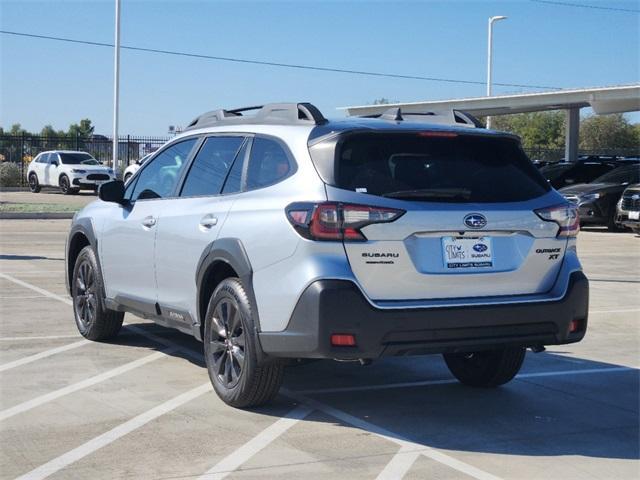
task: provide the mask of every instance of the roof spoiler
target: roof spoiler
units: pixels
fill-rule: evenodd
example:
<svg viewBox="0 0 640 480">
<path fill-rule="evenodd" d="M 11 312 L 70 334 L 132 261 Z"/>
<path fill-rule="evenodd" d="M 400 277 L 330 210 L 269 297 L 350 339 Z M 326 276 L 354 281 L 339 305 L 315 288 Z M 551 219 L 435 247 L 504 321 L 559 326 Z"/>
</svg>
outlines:
<svg viewBox="0 0 640 480">
<path fill-rule="evenodd" d="M 439 112 L 411 112 L 403 113 L 400 107 L 392 107 L 380 114 L 362 116 L 362 118 L 377 118 L 383 120 L 399 122 L 415 122 L 445 125 L 466 126 L 472 128 L 485 128 L 478 119 L 469 113 L 458 110 L 451 110 Z"/>
</svg>

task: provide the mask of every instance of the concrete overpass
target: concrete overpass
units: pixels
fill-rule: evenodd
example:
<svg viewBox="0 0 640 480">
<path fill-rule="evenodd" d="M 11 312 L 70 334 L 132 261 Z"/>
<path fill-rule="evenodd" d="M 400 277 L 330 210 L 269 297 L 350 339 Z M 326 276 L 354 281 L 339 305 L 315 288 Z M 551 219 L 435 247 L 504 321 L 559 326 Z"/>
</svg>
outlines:
<svg viewBox="0 0 640 480">
<path fill-rule="evenodd" d="M 580 108 L 591 107 L 596 114 L 622 113 L 640 110 L 640 84 L 624 86 L 589 88 L 498 96 L 469 98 L 377 105 L 344 107 L 349 116 L 363 116 L 380 114 L 391 107 L 398 107 L 407 113 L 441 112 L 453 110 L 460 110 L 479 117 L 551 110 L 566 110 L 566 129 L 565 158 L 571 161 L 577 160 L 579 134 Z"/>
</svg>

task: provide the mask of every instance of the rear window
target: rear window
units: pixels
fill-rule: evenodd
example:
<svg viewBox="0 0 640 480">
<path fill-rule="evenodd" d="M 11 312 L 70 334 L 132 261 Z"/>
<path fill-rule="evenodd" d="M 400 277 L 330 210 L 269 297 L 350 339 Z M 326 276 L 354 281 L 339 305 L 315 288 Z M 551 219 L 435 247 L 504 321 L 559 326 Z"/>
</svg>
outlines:
<svg viewBox="0 0 640 480">
<path fill-rule="evenodd" d="M 493 203 L 523 201 L 540 196 L 551 190 L 544 178 L 526 156 L 515 139 L 447 133 L 442 136 L 428 132 L 421 133 L 401 134 L 359 133 L 350 135 L 336 145 L 334 184 L 341 188 L 386 197 L 428 201 Z"/>
</svg>

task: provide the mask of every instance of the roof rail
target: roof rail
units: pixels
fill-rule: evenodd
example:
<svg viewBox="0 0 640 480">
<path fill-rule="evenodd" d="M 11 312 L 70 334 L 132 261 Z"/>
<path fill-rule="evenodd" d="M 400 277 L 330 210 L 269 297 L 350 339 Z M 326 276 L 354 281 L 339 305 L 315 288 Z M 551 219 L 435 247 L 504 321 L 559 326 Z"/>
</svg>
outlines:
<svg viewBox="0 0 640 480">
<path fill-rule="evenodd" d="M 213 126 L 244 124 L 264 124 L 262 123 L 285 125 L 322 125 L 328 121 L 312 103 L 273 103 L 260 106 L 254 106 L 238 108 L 229 110 L 221 109 L 207 112 L 194 119 L 184 131 Z M 258 110 L 255 115 L 247 116 L 243 115 L 244 112 Z"/>
<path fill-rule="evenodd" d="M 428 123 L 443 125 L 465 126 L 473 128 L 484 128 L 480 121 L 470 114 L 459 110 L 451 110 L 440 112 L 411 112 L 403 113 L 399 107 L 392 107 L 382 113 L 383 114 L 366 115 L 362 118 L 378 118 L 383 120 Z"/>
</svg>

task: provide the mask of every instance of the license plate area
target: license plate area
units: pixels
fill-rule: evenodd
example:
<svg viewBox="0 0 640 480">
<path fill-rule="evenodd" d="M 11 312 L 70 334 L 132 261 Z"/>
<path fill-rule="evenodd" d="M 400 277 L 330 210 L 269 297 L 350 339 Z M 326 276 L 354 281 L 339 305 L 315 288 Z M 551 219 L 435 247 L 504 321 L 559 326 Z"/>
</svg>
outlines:
<svg viewBox="0 0 640 480">
<path fill-rule="evenodd" d="M 442 238 L 442 250 L 444 266 L 449 269 L 464 269 L 487 268 L 493 267 L 493 262 L 492 243 L 490 237 L 458 237 L 452 236 Z"/>
<path fill-rule="evenodd" d="M 630 211 L 628 216 L 630 220 L 640 220 L 640 211 Z"/>
</svg>

